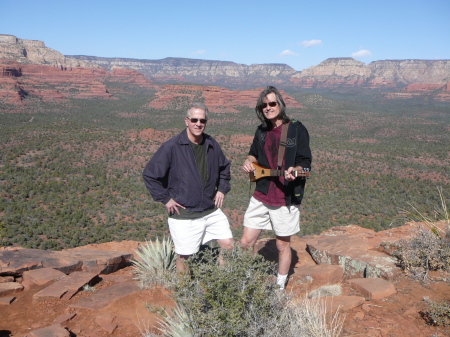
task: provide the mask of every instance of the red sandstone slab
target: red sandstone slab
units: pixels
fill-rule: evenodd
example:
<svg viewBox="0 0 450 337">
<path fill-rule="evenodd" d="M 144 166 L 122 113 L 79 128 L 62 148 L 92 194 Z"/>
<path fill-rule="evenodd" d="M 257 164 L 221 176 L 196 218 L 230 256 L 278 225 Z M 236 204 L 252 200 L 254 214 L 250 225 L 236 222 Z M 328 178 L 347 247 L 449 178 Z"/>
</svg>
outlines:
<svg viewBox="0 0 450 337">
<path fill-rule="evenodd" d="M 101 275 L 102 280 L 112 283 L 117 283 L 124 282 L 133 281 L 133 275 L 129 274 L 123 274 L 119 275 L 113 274 L 108 274 L 104 275 Z"/>
<path fill-rule="evenodd" d="M 75 271 L 85 271 L 106 274 L 111 273 L 123 267 L 133 258 L 133 254 L 128 252 L 111 251 L 91 250 L 86 249 L 80 250 L 69 250 L 56 252 L 54 251 L 47 251 L 36 249 L 18 249 L 10 250 L 0 251 L 0 276 L 13 275 L 21 275 L 24 271 L 49 267 L 63 272 L 69 274 Z"/>
<path fill-rule="evenodd" d="M 300 277 L 300 278 L 308 276 L 312 278 L 314 284 L 318 285 L 331 284 L 341 283 L 343 279 L 344 274 L 343 269 L 340 265 L 316 265 L 312 266 L 307 265 L 295 269 L 295 278 Z"/>
<path fill-rule="evenodd" d="M 307 250 L 307 241 L 305 238 L 296 236 L 292 236 L 291 239 L 291 248 L 296 252 L 298 260 L 296 264 L 296 268 L 303 268 L 303 266 L 312 266 L 317 265 Z"/>
<path fill-rule="evenodd" d="M 96 273 L 75 272 L 59 280 L 45 288 L 33 295 L 33 300 L 38 301 L 44 301 L 54 299 L 61 299 L 66 293 L 70 293 L 72 296 L 76 293 L 86 284 L 90 283 L 94 278 L 98 276 Z"/>
<path fill-rule="evenodd" d="M 52 268 L 39 268 L 41 269 L 36 269 L 28 271 L 23 272 L 23 280 L 25 281 L 29 281 L 35 284 L 39 285 L 43 285 L 49 282 L 54 280 L 58 280 L 66 276 L 67 275 L 62 272 Z"/>
<path fill-rule="evenodd" d="M 9 305 L 17 298 L 13 296 L 9 296 L 7 297 L 1 297 L 0 300 L 0 305 Z"/>
<path fill-rule="evenodd" d="M 59 257 L 59 252 L 48 251 L 36 249 L 19 249 L 15 250 L 0 251 L 0 274 L 10 274 L 21 275 L 24 271 L 46 267 L 52 267 L 69 268 L 72 270 L 75 268 L 81 269 L 81 262 L 77 260 L 73 259 L 62 261 Z"/>
<path fill-rule="evenodd" d="M 339 296 L 333 297 L 333 302 L 332 300 L 331 306 L 332 310 L 340 310 L 347 311 L 357 307 L 365 303 L 365 298 L 358 296 L 353 296 L 341 295 Z"/>
<path fill-rule="evenodd" d="M 372 299 L 381 299 L 396 294 L 396 289 L 393 283 L 389 281 L 379 278 L 360 278 L 356 279 L 351 279 L 346 281 L 350 286 L 358 291 L 367 298 Z"/>
<path fill-rule="evenodd" d="M 69 331 L 65 329 L 61 326 L 58 324 L 56 324 L 51 326 L 35 330 L 27 334 L 26 337 L 70 337 L 70 335 Z"/>
<path fill-rule="evenodd" d="M 135 281 L 128 282 L 115 284 L 109 287 L 94 293 L 91 297 L 87 298 L 82 298 L 76 303 L 69 306 L 75 308 L 84 308 L 88 309 L 97 310 L 105 307 L 112 302 L 129 295 L 134 293 L 140 291 L 140 289 Z"/>
<path fill-rule="evenodd" d="M 76 313 L 68 313 L 58 316 L 53 322 L 53 324 L 61 324 L 66 323 L 71 320 L 76 316 Z"/>
<path fill-rule="evenodd" d="M 10 295 L 23 290 L 24 287 L 20 284 L 16 282 L 6 282 L 4 283 L 0 283 L 0 297 L 2 297 Z"/>
<path fill-rule="evenodd" d="M 315 239 L 308 240 L 307 244 L 309 253 L 317 264 L 328 264 L 339 265 L 343 266 L 345 278 L 366 277 L 376 278 L 380 277 L 391 279 L 402 270 L 396 266 L 394 258 L 385 253 L 378 251 L 380 240 L 375 240 L 368 233 L 366 237 L 351 237 L 347 235 L 337 235 L 333 236 L 327 235 L 323 235 Z"/>
<path fill-rule="evenodd" d="M 12 276 L 3 276 L 5 277 L 0 277 L 0 283 L 13 282 L 14 282 L 14 277 Z"/>
<path fill-rule="evenodd" d="M 83 261 L 82 270 L 88 272 L 94 272 L 100 274 L 108 274 L 114 272 L 123 267 L 131 260 L 133 259 L 133 254 L 126 252 L 110 251 L 106 251 L 90 249 L 76 249 L 72 250 L 69 250 L 61 252 L 69 257 L 77 259 Z"/>
<path fill-rule="evenodd" d="M 109 333 L 110 334 L 112 334 L 118 326 L 114 321 L 115 320 L 115 316 L 108 314 L 101 314 L 95 318 L 95 323 L 101 327 L 101 329 Z"/>
</svg>

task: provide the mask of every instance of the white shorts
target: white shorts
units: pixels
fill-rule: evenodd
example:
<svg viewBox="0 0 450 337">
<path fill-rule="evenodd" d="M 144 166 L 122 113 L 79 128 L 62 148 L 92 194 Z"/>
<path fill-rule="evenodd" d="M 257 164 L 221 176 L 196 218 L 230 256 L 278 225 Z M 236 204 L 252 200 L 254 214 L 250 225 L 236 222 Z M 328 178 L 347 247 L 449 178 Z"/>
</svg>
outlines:
<svg viewBox="0 0 450 337">
<path fill-rule="evenodd" d="M 195 219 L 177 219 L 169 218 L 168 221 L 170 231 L 175 247 L 175 252 L 180 255 L 191 255 L 198 252 L 201 244 L 204 244 L 212 240 L 228 239 L 232 238 L 232 234 L 228 220 L 225 214 L 219 208 L 216 211 L 203 217 Z"/>
<path fill-rule="evenodd" d="M 252 197 L 244 217 L 244 225 L 245 227 L 263 230 L 274 230 L 276 235 L 281 237 L 290 236 L 300 231 L 300 205 L 282 206 L 270 206 L 263 203 Z"/>
</svg>

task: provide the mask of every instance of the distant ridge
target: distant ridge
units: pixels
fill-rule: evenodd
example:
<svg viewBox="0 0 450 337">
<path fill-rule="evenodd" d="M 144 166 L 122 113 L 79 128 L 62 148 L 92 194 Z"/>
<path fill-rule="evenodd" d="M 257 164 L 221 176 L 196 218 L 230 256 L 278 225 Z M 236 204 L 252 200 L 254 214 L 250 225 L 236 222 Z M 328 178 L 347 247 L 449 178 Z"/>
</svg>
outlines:
<svg viewBox="0 0 450 337">
<path fill-rule="evenodd" d="M 165 83 L 188 82 L 200 84 L 211 84 L 229 86 L 257 86 L 269 84 L 280 84 L 308 88 L 320 87 L 324 88 L 333 87 L 366 87 L 370 88 L 383 87 L 390 87 L 401 88 L 414 83 L 440 84 L 442 86 L 450 82 L 450 60 L 394 60 L 374 61 L 367 65 L 350 57 L 334 58 L 327 59 L 316 66 L 310 67 L 302 71 L 297 71 L 285 64 L 254 64 L 249 66 L 228 61 L 218 61 L 169 57 L 164 59 L 154 60 L 119 58 L 110 58 L 90 56 L 73 55 L 66 58 L 80 60 L 96 64 L 108 70 L 118 67 L 128 68 L 141 72 L 153 80 Z"/>
<path fill-rule="evenodd" d="M 229 61 L 207 60 L 169 57 L 158 60 L 123 58 L 113 58 L 78 55 L 63 55 L 57 51 L 47 47 L 42 41 L 20 39 L 12 35 L 0 35 L 0 59 L 13 60 L 19 63 L 49 65 L 59 67 L 63 69 L 75 67 L 94 68 L 103 68 L 110 71 L 118 67 L 138 71 L 157 83 L 186 83 L 224 86 L 233 89 L 251 88 L 269 85 L 279 85 L 285 88 L 389 88 L 410 90 L 409 85 L 416 89 L 448 92 L 450 77 L 450 60 L 390 60 L 374 61 L 367 65 L 350 57 L 335 57 L 326 59 L 318 65 L 299 71 L 285 64 L 254 64 L 250 65 L 240 64 Z"/>
<path fill-rule="evenodd" d="M 122 67 L 132 69 L 141 72 L 150 78 L 167 83 L 188 82 L 200 84 L 241 85 L 259 86 L 267 84 L 267 82 L 275 83 L 287 82 L 296 72 L 293 68 L 285 64 L 254 64 L 250 66 L 229 61 L 207 60 L 168 57 L 163 59 L 156 60 L 118 58 L 110 58 L 90 56 L 73 55 L 73 56 L 66 55 L 67 58 L 85 61 L 96 64 L 108 70 L 118 67 Z"/>
</svg>

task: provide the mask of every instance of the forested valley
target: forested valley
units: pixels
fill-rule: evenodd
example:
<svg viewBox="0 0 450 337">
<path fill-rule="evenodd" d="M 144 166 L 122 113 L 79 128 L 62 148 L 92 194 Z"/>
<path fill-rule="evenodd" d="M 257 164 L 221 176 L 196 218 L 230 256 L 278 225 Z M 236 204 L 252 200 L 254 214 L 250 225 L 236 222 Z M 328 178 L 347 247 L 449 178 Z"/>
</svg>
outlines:
<svg viewBox="0 0 450 337">
<path fill-rule="evenodd" d="M 0 136 L 1 146 L 0 169 L 0 246 L 20 245 L 24 247 L 56 250 L 94 243 L 125 240 L 146 240 L 167 234 L 165 208 L 152 200 L 145 188 L 141 175 L 143 168 L 161 143 L 184 129 L 185 101 L 178 101 L 168 110 L 154 110 L 147 105 L 154 97 L 154 91 L 127 84 L 109 83 L 115 90 L 116 100 L 82 99 L 48 103 L 29 97 L 20 108 L 0 103 Z M 333 226 L 357 225 L 378 231 L 405 224 L 401 210 L 416 204 L 431 216 L 440 203 L 437 187 L 442 187 L 447 201 L 450 182 L 450 104 L 421 97 L 395 100 L 387 99 L 380 93 L 362 91 L 349 93 L 301 91 L 285 91 L 306 108 L 288 110 L 288 115 L 302 122 L 309 130 L 313 155 L 313 169 L 307 183 L 301 218 L 301 235 L 317 234 Z M 232 162 L 232 190 L 226 197 L 224 211 L 229 217 L 235 236 L 239 239 L 242 229 L 242 219 L 254 186 L 241 169 L 258 122 L 253 109 L 242 107 L 239 112 L 210 113 L 206 132 L 218 140 L 227 156 Z"/>
</svg>

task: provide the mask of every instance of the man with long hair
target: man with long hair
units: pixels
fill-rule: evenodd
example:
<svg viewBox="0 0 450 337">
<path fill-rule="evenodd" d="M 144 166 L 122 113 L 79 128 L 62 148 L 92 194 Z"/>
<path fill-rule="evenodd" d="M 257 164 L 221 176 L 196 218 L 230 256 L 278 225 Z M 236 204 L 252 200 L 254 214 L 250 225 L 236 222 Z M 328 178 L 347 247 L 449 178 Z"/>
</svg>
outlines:
<svg viewBox="0 0 450 337">
<path fill-rule="evenodd" d="M 300 231 L 300 206 L 304 193 L 305 179 L 296 176 L 296 172 L 302 172 L 311 168 L 312 156 L 309 143 L 309 135 L 307 130 L 301 122 L 290 119 L 286 114 L 286 106 L 281 94 L 274 86 L 268 86 L 259 96 L 255 109 L 261 124 L 257 129 L 248 155 L 242 167 L 244 172 L 249 173 L 255 170 L 254 163 L 269 169 L 284 171 L 284 175 L 273 177 L 264 177 L 256 181 L 256 187 L 244 217 L 244 231 L 241 240 L 241 244 L 245 249 L 254 246 L 262 230 L 274 230 L 276 237 L 276 245 L 279 253 L 277 283 L 284 290 L 292 259 L 290 244 L 291 236 Z M 287 128 L 286 141 L 281 145 L 286 147 L 280 152 L 280 142 L 283 128 Z M 279 154 L 284 152 L 284 157 L 279 159 Z"/>
</svg>

